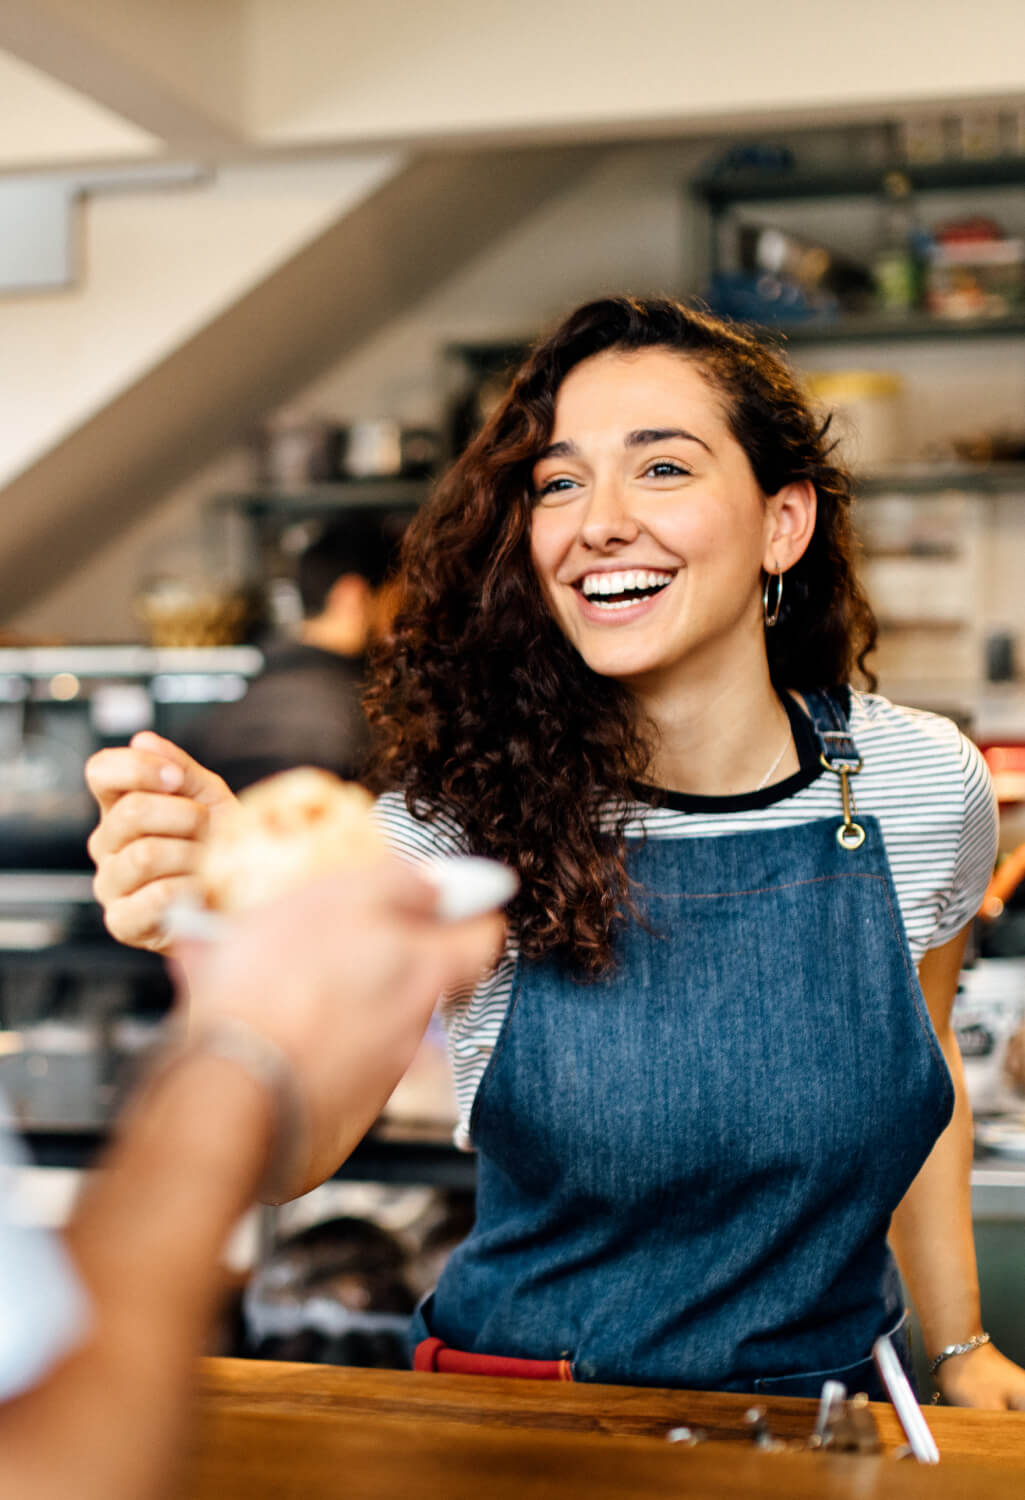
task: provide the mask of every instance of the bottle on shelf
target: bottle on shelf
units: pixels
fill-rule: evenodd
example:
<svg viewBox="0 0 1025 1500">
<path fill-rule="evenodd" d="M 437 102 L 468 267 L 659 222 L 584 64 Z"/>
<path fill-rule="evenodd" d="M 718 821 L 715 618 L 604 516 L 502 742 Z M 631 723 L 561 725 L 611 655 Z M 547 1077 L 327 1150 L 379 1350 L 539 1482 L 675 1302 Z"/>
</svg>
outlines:
<svg viewBox="0 0 1025 1500">
<path fill-rule="evenodd" d="M 878 310 L 891 316 L 909 315 L 920 308 L 924 269 L 927 257 L 929 237 L 919 222 L 909 179 L 903 172 L 893 171 L 885 175 L 879 213 L 879 227 L 872 264 Z"/>
</svg>

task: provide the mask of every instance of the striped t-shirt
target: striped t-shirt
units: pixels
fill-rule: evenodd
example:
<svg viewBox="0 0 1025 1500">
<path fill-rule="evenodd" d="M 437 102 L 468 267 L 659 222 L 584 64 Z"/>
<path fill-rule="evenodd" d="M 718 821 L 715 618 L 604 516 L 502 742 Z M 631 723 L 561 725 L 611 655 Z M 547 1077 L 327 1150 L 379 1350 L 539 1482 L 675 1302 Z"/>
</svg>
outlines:
<svg viewBox="0 0 1025 1500">
<path fill-rule="evenodd" d="M 988 769 L 977 748 L 946 718 L 893 704 L 880 696 L 852 692 L 849 723 L 864 765 L 851 782 L 858 812 L 879 819 L 913 959 L 917 964 L 928 949 L 939 946 L 959 932 L 976 912 L 995 863 L 997 828 L 996 804 Z M 641 786 L 625 834 L 653 838 L 703 838 L 790 826 L 841 813 L 839 779 L 820 766 L 816 742 L 807 717 L 788 701 L 801 767 L 800 772 L 758 793 L 732 798 L 712 798 L 660 792 L 657 806 L 645 801 Z M 448 1036 L 460 1122 L 457 1140 L 467 1145 L 470 1111 L 509 1007 L 518 954 L 512 934 L 496 969 L 474 988 L 443 996 L 440 1009 Z M 414 862 L 464 850 L 459 826 L 443 814 L 422 822 L 408 813 L 402 793 L 390 792 L 379 799 L 376 817 L 395 852 Z"/>
</svg>

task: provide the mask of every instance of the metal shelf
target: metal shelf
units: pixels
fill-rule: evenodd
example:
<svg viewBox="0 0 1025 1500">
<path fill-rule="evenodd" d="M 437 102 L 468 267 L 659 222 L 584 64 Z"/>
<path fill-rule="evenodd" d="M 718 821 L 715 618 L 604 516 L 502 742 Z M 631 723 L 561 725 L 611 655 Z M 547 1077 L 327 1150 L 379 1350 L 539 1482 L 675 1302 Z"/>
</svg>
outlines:
<svg viewBox="0 0 1025 1500">
<path fill-rule="evenodd" d="M 875 341 L 972 340 L 1025 336 L 1025 315 L 972 319 L 945 319 L 923 314 L 913 314 L 898 318 L 866 314 L 826 320 L 810 319 L 806 322 L 756 326 L 770 337 L 781 338 L 790 346 L 844 343 L 866 343 Z"/>
<path fill-rule="evenodd" d="M 953 491 L 980 494 L 1025 492 L 1025 463 L 995 463 L 974 465 L 910 465 L 855 477 L 855 489 L 859 499 L 889 493 L 911 494 L 929 494 Z"/>
<path fill-rule="evenodd" d="M 905 176 L 915 192 L 976 189 L 1011 188 L 1025 186 L 1025 156 L 1009 156 L 977 161 L 948 161 L 936 163 L 912 163 L 896 161 L 884 164 L 827 171 L 802 169 L 785 172 L 741 171 L 699 178 L 692 185 L 693 195 L 705 201 L 715 212 L 731 204 L 760 201 L 838 198 L 879 195 L 883 192 L 885 179 L 894 172 Z"/>
<path fill-rule="evenodd" d="M 474 1153 L 461 1151 L 452 1144 L 439 1139 L 405 1139 L 379 1135 L 372 1131 L 333 1175 L 336 1180 L 431 1186 L 472 1191 L 476 1182 L 476 1158 Z M 87 1128 L 27 1128 L 23 1131 L 23 1138 L 35 1166 L 86 1169 L 95 1165 L 96 1159 L 109 1141 L 107 1129 Z"/>
<path fill-rule="evenodd" d="M 82 678 L 148 679 L 161 674 L 236 674 L 251 676 L 262 670 L 263 658 L 258 649 L 250 645 L 177 648 L 157 648 L 139 645 L 0 647 L 0 675 L 47 678 L 64 672 Z"/>
<path fill-rule="evenodd" d="M 433 479 L 383 479 L 316 483 L 290 489 L 269 487 L 222 493 L 213 497 L 211 504 L 216 509 L 234 510 L 255 518 L 285 515 L 317 515 L 344 509 L 380 508 L 385 509 L 415 508 L 422 504 L 431 491 Z"/>
<path fill-rule="evenodd" d="M 732 206 L 852 198 L 880 199 L 885 193 L 886 178 L 897 172 L 907 179 L 915 194 L 948 191 L 985 191 L 989 189 L 1025 189 L 1025 156 L 1006 156 L 990 160 L 929 163 L 897 162 L 824 171 L 809 168 L 766 172 L 743 170 L 702 177 L 691 184 L 691 196 L 706 206 L 712 222 L 712 266 L 717 265 L 717 234 Z M 848 314 L 830 319 L 811 318 L 795 322 L 763 325 L 766 338 L 783 339 L 790 347 L 882 341 L 985 339 L 1025 336 L 1025 312 L 990 318 L 942 319 L 921 312 L 897 317 L 868 312 L 861 315 Z"/>
</svg>

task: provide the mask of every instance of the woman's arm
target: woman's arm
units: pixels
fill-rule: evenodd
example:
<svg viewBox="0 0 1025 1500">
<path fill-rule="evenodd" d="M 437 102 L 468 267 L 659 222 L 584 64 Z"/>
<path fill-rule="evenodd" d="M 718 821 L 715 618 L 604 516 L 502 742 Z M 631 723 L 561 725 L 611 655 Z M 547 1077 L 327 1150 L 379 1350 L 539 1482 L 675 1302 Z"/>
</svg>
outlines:
<svg viewBox="0 0 1025 1500">
<path fill-rule="evenodd" d="M 918 969 L 924 995 L 955 1088 L 954 1115 L 893 1216 L 889 1237 L 921 1324 L 926 1351 L 930 1359 L 950 1344 L 964 1342 L 982 1330 L 977 1270 L 971 1222 L 970 1175 L 972 1156 L 972 1118 L 959 1050 L 950 1019 L 968 933 L 968 928 L 939 948 L 927 952 Z M 1025 1409 L 1025 1372 L 998 1352 L 991 1344 L 945 1361 L 933 1377 L 944 1398 L 955 1404 L 980 1407 Z"/>
</svg>

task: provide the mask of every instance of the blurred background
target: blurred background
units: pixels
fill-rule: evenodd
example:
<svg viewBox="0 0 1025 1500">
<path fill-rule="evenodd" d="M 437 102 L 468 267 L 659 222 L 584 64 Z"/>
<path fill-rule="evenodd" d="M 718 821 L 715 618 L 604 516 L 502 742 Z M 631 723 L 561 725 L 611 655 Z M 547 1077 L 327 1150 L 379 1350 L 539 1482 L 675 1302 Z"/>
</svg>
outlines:
<svg viewBox="0 0 1025 1500">
<path fill-rule="evenodd" d="M 84 840 L 92 819 L 80 772 L 89 751 L 147 726 L 209 748 L 210 725 L 253 725 L 255 682 L 324 670 L 327 650 L 358 664 L 371 616 L 352 607 L 340 636 L 323 634 L 327 594 L 304 595 L 303 560 L 346 527 L 394 544 L 438 472 L 488 414 L 521 350 L 578 300 L 609 291 L 681 295 L 773 330 L 835 422 L 856 473 L 866 580 L 884 629 L 875 665 L 888 697 L 951 715 L 981 744 L 998 780 L 1004 856 L 1025 843 L 1025 16 L 1020 0 L 863 0 L 859 6 L 639 0 L 627 11 L 586 2 L 349 0 L 4 0 L 0 5 L 0 1080 L 38 1155 L 32 1213 L 60 1218 L 169 1002 L 160 962 L 110 943 L 91 900 Z M 387 1363 L 392 1332 L 444 1249 L 464 1231 L 473 1159 L 450 1146 L 453 1105 L 439 1038 L 432 1036 L 387 1116 L 337 1182 L 280 1221 L 249 1224 L 236 1252 L 241 1301 L 226 1346 Z M 1025 1100 L 1007 1083 L 1002 1055 L 1025 1010 L 1025 898 L 1009 875 L 965 972 L 958 1018 L 981 1130 L 973 1192 L 991 1328 L 1009 1353 L 1025 1359 Z M 312 1314 L 294 1285 L 320 1288 L 334 1312 Z M 356 555 L 337 574 L 369 576 Z M 283 1254 L 287 1267 L 250 1279 Z"/>
</svg>

